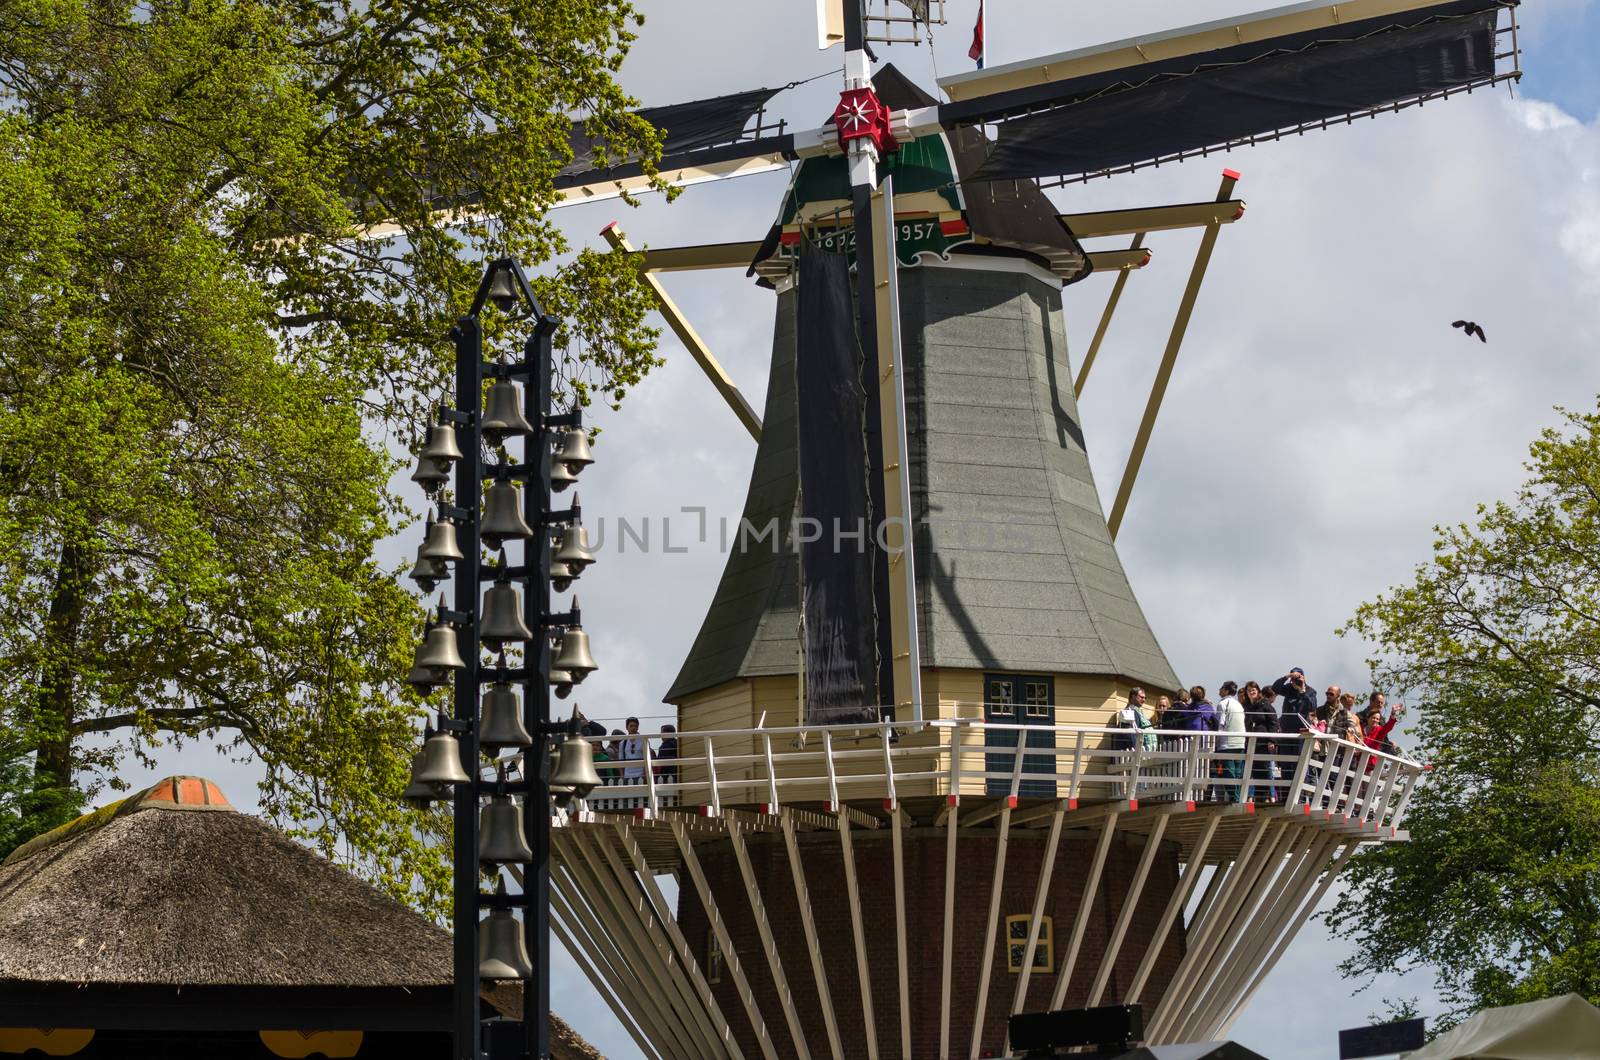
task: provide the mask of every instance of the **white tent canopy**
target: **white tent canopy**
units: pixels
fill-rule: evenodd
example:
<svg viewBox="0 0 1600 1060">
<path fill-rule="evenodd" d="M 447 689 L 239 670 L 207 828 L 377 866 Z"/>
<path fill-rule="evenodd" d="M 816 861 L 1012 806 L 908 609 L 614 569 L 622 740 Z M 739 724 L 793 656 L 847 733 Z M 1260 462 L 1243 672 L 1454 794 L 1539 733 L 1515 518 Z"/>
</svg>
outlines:
<svg viewBox="0 0 1600 1060">
<path fill-rule="evenodd" d="M 1524 1004 L 1484 1010 L 1419 1050 L 1405 1054 L 1405 1060 L 1465 1060 L 1470 1057 L 1496 1060 L 1600 1060 L 1600 1010 L 1575 992 L 1561 996 Z"/>
</svg>

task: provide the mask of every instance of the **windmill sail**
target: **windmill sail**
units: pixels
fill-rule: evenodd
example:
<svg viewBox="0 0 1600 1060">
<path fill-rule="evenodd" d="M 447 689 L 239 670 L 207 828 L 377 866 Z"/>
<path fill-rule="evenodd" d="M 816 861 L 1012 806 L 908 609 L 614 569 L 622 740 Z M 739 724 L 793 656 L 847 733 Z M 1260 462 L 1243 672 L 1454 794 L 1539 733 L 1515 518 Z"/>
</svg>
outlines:
<svg viewBox="0 0 1600 1060">
<path fill-rule="evenodd" d="M 1190 34 L 1073 53 L 940 82 L 959 98 L 938 108 L 941 126 L 999 121 L 998 145 L 972 177 L 981 181 L 1087 175 L 1138 168 L 1140 164 L 1245 143 L 1286 130 L 1327 123 L 1494 82 L 1504 76 L 1496 73 L 1496 24 L 1503 0 L 1455 0 L 1423 5 L 1365 3 L 1284 9 L 1227 26 L 1229 45 L 1195 49 L 1194 42 L 1215 40 L 1222 25 L 1202 27 Z M 1316 27 L 1250 39 L 1244 27 L 1296 26 L 1311 22 Z M 1379 6 L 1411 8 L 1368 18 L 1355 17 Z M 1107 59 L 1132 50 L 1135 65 L 1110 65 Z"/>
</svg>

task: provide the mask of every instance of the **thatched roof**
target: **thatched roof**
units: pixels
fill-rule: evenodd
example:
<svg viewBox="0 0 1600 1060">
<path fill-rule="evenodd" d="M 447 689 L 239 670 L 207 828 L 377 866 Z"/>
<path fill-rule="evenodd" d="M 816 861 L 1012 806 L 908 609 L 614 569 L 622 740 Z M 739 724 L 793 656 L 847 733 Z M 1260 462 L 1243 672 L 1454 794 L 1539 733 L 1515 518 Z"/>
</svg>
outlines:
<svg viewBox="0 0 1600 1060">
<path fill-rule="evenodd" d="M 19 847 L 0 864 L 0 983 L 200 986 L 448 988 L 452 972 L 452 937 L 440 927 L 262 821 L 234 810 L 214 782 L 174 776 L 120 802 L 112 803 Z M 552 1017 L 555 1056 L 564 1060 L 601 1060 L 600 1055 L 559 1018 Z M 520 987 L 499 983 L 485 994 L 490 1004 L 508 1016 L 520 1016 Z"/>
<path fill-rule="evenodd" d="M 451 937 L 438 926 L 258 819 L 234 811 L 214 784 L 194 778 L 171 778 L 21 846 L 0 867 L 0 980 L 188 985 L 419 986 L 451 981 Z"/>
</svg>

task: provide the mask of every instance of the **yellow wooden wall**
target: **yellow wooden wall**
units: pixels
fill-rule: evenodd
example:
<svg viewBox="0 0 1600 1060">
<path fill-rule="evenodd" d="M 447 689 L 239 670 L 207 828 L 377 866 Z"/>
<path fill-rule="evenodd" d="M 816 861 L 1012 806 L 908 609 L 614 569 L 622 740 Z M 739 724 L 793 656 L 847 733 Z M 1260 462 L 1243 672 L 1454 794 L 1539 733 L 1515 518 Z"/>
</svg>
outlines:
<svg viewBox="0 0 1600 1060">
<path fill-rule="evenodd" d="M 724 730 L 749 730 L 762 721 L 766 729 L 796 726 L 798 715 L 796 678 L 792 674 L 741 679 L 685 698 L 679 705 L 682 754 L 689 759 L 703 755 L 705 742 L 693 734 Z M 1063 725 L 1109 726 L 1127 699 L 1130 683 L 1111 677 L 1059 674 L 1021 674 L 1054 678 L 1056 724 Z M 961 669 L 925 669 L 923 689 L 929 719 L 982 718 L 984 671 Z M 757 778 L 765 778 L 763 745 L 759 738 L 717 737 L 714 742 L 719 782 L 745 777 L 754 783 L 748 788 L 722 794 L 728 803 L 757 803 L 769 800 Z M 835 752 L 850 752 L 840 760 L 837 771 L 842 776 L 883 773 L 881 757 L 870 754 L 875 745 L 870 741 L 835 740 Z M 780 801 L 825 800 L 827 791 L 814 766 L 780 770 L 780 775 L 798 778 L 780 791 Z M 927 741 L 931 750 L 927 759 L 917 764 L 896 758 L 896 772 L 908 769 L 949 770 L 948 750 L 936 749 L 938 734 L 927 733 L 902 739 L 901 748 Z M 963 743 L 961 769 L 970 775 L 983 772 L 986 752 L 981 744 L 971 740 Z M 938 780 L 906 784 L 896 793 L 903 797 L 946 793 L 948 785 Z M 885 793 L 845 781 L 839 788 L 844 800 L 881 796 Z M 687 783 L 706 780 L 705 766 L 684 764 L 682 777 Z M 961 782 L 962 794 L 982 794 L 985 784 L 974 775 Z M 772 746 L 779 757 L 792 746 L 793 737 L 774 737 Z M 1058 747 L 1070 752 L 1077 738 L 1064 732 L 1058 736 Z M 1058 773 L 1070 772 L 1071 757 L 1061 757 Z M 1100 747 L 1102 739 L 1096 735 L 1085 741 L 1086 748 Z M 1096 798 L 1100 793 L 1092 789 L 1081 793 Z M 799 784 L 801 774 L 812 779 Z M 708 801 L 697 795 L 688 801 Z M 1064 784 L 1058 795 L 1068 795 Z"/>
</svg>

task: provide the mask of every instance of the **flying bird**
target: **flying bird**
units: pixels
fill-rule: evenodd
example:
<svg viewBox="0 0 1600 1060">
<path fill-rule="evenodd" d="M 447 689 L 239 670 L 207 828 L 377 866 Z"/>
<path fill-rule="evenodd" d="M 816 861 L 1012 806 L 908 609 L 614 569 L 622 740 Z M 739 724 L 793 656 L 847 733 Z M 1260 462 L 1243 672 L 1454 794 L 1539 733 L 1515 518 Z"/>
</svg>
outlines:
<svg viewBox="0 0 1600 1060">
<path fill-rule="evenodd" d="M 1487 343 L 1486 335 L 1482 327 L 1475 322 L 1464 320 L 1457 320 L 1452 323 L 1452 327 L 1456 328 L 1463 329 L 1466 336 L 1471 336 L 1475 335 L 1479 338 L 1481 342 Z"/>
</svg>

